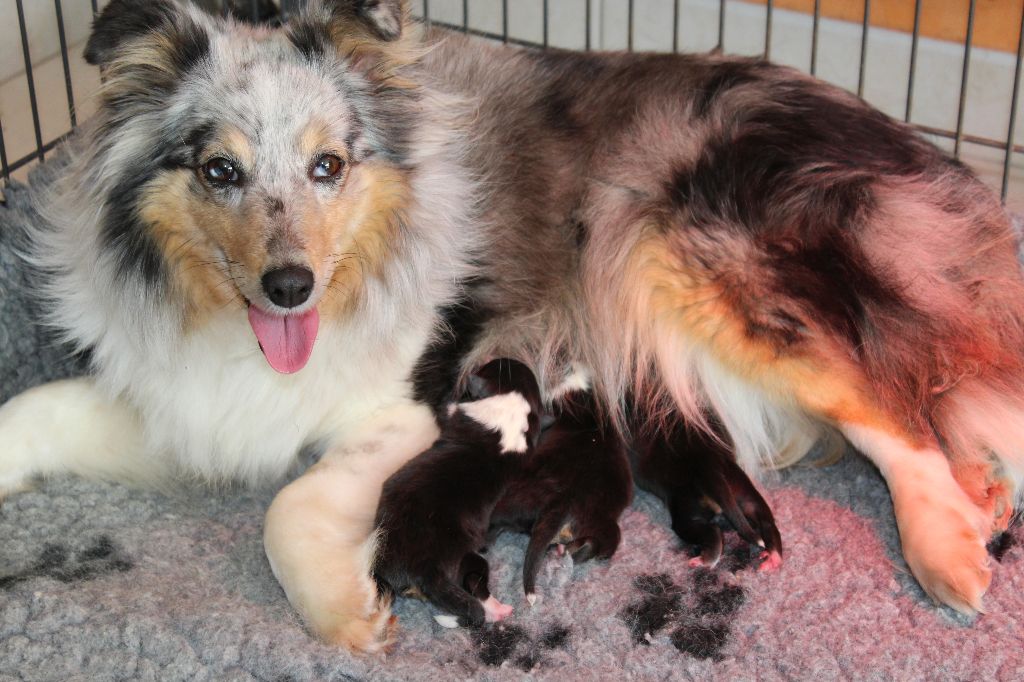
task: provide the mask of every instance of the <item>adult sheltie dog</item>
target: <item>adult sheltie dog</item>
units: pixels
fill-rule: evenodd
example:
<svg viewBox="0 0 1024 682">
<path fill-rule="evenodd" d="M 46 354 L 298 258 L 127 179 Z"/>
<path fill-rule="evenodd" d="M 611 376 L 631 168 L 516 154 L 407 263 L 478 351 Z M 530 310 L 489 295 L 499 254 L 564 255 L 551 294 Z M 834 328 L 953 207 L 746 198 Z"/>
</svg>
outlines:
<svg viewBox="0 0 1024 682">
<path fill-rule="evenodd" d="M 269 561 L 293 604 L 320 637 L 369 651 L 387 640 L 389 616 L 368 574 L 374 551 L 372 528 L 380 482 L 436 438 L 435 409 L 466 371 L 493 357 L 522 358 L 550 389 L 576 363 L 589 369 L 603 406 L 626 434 L 638 413 L 647 424 L 713 420 L 725 427 L 743 465 L 794 462 L 823 432 L 840 433 L 878 466 L 890 487 L 906 561 L 927 593 L 962 612 L 979 612 L 990 577 L 985 541 L 1006 526 L 1024 479 L 1024 292 L 1010 226 L 998 200 L 963 166 L 849 93 L 763 61 L 713 56 L 590 54 L 513 49 L 460 36 L 425 32 L 399 0 L 318 0 L 280 28 L 251 27 L 166 0 L 113 0 L 97 20 L 85 56 L 104 71 L 99 113 L 75 139 L 66 176 L 50 197 L 28 258 L 49 275 L 50 321 L 93 357 L 93 376 L 31 389 L 0 410 L 0 492 L 10 493 L 32 476 L 67 472 L 148 482 L 176 475 L 253 480 L 283 475 L 303 446 L 321 445 L 323 459 L 281 491 L 267 514 L 265 540 Z"/>
</svg>

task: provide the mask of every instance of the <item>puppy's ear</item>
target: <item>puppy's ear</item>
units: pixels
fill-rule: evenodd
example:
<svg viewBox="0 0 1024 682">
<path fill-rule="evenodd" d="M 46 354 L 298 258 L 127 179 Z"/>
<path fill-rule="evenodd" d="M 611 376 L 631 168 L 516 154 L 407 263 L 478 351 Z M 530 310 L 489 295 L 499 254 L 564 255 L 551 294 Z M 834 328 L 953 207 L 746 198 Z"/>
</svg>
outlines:
<svg viewBox="0 0 1024 682">
<path fill-rule="evenodd" d="M 112 0 L 93 21 L 93 29 L 86 46 L 84 53 L 85 60 L 90 64 L 102 67 L 110 63 L 125 45 L 132 41 L 173 23 L 181 9 L 171 0 Z"/>
<path fill-rule="evenodd" d="M 323 6 L 330 10 L 340 20 L 358 24 L 366 28 L 375 37 L 384 41 L 394 41 L 401 37 L 406 13 L 405 0 L 322 0 Z"/>
</svg>

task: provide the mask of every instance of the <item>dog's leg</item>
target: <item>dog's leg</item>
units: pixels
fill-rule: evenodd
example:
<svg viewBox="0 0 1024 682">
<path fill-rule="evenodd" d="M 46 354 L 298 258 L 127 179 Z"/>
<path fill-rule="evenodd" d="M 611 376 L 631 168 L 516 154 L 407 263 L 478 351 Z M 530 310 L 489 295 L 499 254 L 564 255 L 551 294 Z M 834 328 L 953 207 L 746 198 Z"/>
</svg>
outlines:
<svg viewBox="0 0 1024 682">
<path fill-rule="evenodd" d="M 387 601 L 380 598 L 371 573 L 375 550 L 374 521 L 382 483 L 412 457 L 429 447 L 439 434 L 432 412 L 424 406 L 410 404 L 393 407 L 359 425 L 359 434 L 346 434 L 345 444 L 331 448 L 319 463 L 280 491 L 266 514 L 264 536 L 265 550 L 274 573 L 294 607 L 315 634 L 327 642 L 342 645 L 354 651 L 375 652 L 389 645 L 393 628 Z"/>
<path fill-rule="evenodd" d="M 137 414 L 125 403 L 111 399 L 97 389 L 92 379 L 83 377 L 44 384 L 24 392 L 0 407 L 0 499 L 27 487 L 34 477 L 68 473 L 91 477 L 138 483 L 154 483 L 167 472 L 161 458 L 146 456 L 142 427 Z"/>
<path fill-rule="evenodd" d="M 1018 360 L 1003 360 L 998 337 L 984 336 L 986 313 L 1001 307 L 998 289 L 985 289 L 985 297 L 956 311 L 980 310 L 974 328 L 951 316 L 950 310 L 936 312 L 955 333 L 936 333 L 923 321 L 904 326 L 893 322 L 893 313 L 870 313 L 869 335 L 847 332 L 865 327 L 856 315 L 834 317 L 823 293 L 848 285 L 834 269 L 784 253 L 765 260 L 761 244 L 727 232 L 715 233 L 725 241 L 708 243 L 703 231 L 681 223 L 645 234 L 631 249 L 617 286 L 627 293 L 612 294 L 629 304 L 617 312 L 635 332 L 620 355 L 637 357 L 657 370 L 657 381 L 684 415 L 699 423 L 703 407 L 712 405 L 739 451 L 761 456 L 793 444 L 791 420 L 800 426 L 805 414 L 838 429 L 880 467 L 890 487 L 908 565 L 930 595 L 965 613 L 977 611 L 991 579 L 984 545 L 993 526 L 993 514 L 1006 511 L 995 503 L 991 512 L 980 512 L 951 471 L 949 442 L 966 441 L 959 450 L 977 450 L 978 443 L 998 446 L 1000 439 L 988 425 L 962 429 L 962 437 L 950 439 L 950 428 L 935 428 L 932 386 L 920 383 L 948 359 L 972 352 L 957 368 L 994 374 L 1004 364 L 1013 376 Z M 806 278 L 807 296 L 795 297 L 780 283 L 788 277 L 786 267 L 796 267 Z M 859 281 L 885 288 L 872 268 L 847 253 L 843 262 L 863 275 Z M 1011 340 L 1016 338 L 1018 314 L 990 312 Z M 948 282 L 934 300 L 964 302 L 971 296 Z M 1019 275 L 1015 260 L 1002 276 L 1011 292 L 1018 292 Z M 864 291 L 843 289 L 859 307 L 873 296 L 869 285 Z M 916 315 L 914 305 L 897 297 L 887 303 L 907 315 Z M 940 426 L 963 422 L 964 415 L 953 409 Z M 904 210 L 907 225 L 915 224 L 913 214 L 894 205 L 893 211 Z M 961 456 L 963 462 L 972 463 L 981 455 Z M 809 441 L 800 437 L 799 455 Z M 976 234 L 965 226 L 957 234 Z M 977 349 L 967 340 L 977 337 Z"/>
<path fill-rule="evenodd" d="M 905 441 L 877 429 L 846 423 L 841 429 L 850 442 L 873 461 L 886 479 L 893 501 L 904 556 L 912 572 L 927 593 L 934 598 L 967 615 L 982 611 L 982 597 L 990 582 L 991 574 L 985 542 L 990 533 L 991 518 L 976 506 L 953 477 L 947 457 L 935 447 L 915 448 Z"/>
</svg>

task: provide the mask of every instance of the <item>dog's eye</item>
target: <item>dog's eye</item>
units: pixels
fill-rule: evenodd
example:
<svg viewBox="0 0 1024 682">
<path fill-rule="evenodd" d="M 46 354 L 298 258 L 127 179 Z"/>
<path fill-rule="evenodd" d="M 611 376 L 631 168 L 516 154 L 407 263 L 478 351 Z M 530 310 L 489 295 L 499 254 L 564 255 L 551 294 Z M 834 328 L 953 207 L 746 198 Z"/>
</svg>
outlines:
<svg viewBox="0 0 1024 682">
<path fill-rule="evenodd" d="M 241 179 L 241 175 L 233 162 L 223 157 L 215 157 L 206 162 L 202 168 L 204 176 L 211 183 L 217 185 L 236 185 L 240 183 Z"/>
<path fill-rule="evenodd" d="M 339 175 L 344 167 L 344 162 L 338 156 L 331 154 L 325 154 L 317 159 L 314 163 L 310 171 L 310 178 L 316 181 L 327 180 L 334 178 Z"/>
</svg>

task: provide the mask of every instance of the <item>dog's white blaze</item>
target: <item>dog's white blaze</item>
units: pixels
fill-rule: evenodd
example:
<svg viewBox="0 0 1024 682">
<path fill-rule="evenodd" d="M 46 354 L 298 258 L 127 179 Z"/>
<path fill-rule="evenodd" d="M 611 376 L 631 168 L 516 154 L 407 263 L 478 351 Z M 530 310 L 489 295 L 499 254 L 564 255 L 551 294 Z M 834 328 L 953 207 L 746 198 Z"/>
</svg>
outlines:
<svg viewBox="0 0 1024 682">
<path fill-rule="evenodd" d="M 527 450 L 526 432 L 528 431 L 528 417 L 531 410 L 529 402 L 518 392 L 510 392 L 475 401 L 460 403 L 458 408 L 475 421 L 489 429 L 501 433 L 500 443 L 503 453 L 513 452 L 522 453 Z"/>
</svg>

